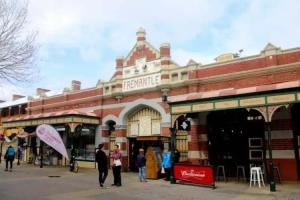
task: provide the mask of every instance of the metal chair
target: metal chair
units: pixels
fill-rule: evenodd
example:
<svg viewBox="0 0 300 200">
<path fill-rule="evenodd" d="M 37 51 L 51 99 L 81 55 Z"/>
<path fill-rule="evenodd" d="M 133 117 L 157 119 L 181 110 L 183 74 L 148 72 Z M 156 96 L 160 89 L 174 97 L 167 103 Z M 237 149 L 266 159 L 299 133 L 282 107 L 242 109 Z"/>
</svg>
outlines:
<svg viewBox="0 0 300 200">
<path fill-rule="evenodd" d="M 243 165 L 238 165 L 237 167 L 237 171 L 236 175 L 237 173 L 236 177 L 238 182 L 239 182 L 241 176 L 246 182 L 245 168 Z"/>
<path fill-rule="evenodd" d="M 280 166 L 278 165 L 273 167 L 274 168 L 274 172 L 278 173 L 277 174 L 277 179 L 279 183 L 281 183 L 281 179 Z M 275 176 L 275 173 L 274 174 Z"/>
<path fill-rule="evenodd" d="M 226 181 L 227 179 L 226 178 L 225 169 L 224 165 L 218 165 L 217 168 L 216 173 L 216 177 L 219 182 L 221 175 L 220 177 L 220 172 L 222 172 L 223 180 Z"/>
</svg>

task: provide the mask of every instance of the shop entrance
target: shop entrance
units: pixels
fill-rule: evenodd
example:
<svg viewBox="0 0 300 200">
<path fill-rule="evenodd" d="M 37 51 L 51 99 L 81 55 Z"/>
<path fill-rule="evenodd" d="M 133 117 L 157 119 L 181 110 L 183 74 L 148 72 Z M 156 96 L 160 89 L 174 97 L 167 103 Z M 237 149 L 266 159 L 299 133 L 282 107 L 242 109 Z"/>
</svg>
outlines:
<svg viewBox="0 0 300 200">
<path fill-rule="evenodd" d="M 244 166 L 246 174 L 248 173 L 250 164 L 263 165 L 265 158 L 264 151 L 265 153 L 264 140 L 264 121 L 261 115 L 254 110 L 248 111 L 244 109 L 237 109 L 235 110 L 228 110 L 211 112 L 207 117 L 209 162 L 212 166 L 224 165 L 227 178 L 236 176 L 237 166 L 240 165 Z"/>
<path fill-rule="evenodd" d="M 163 147 L 163 142 L 160 140 L 155 141 L 147 140 L 140 140 L 137 138 L 129 138 L 129 167 L 130 171 L 138 171 L 138 169 L 136 166 L 136 159 L 140 148 L 144 149 L 145 154 L 148 148 L 149 147 L 158 147 L 162 149 Z"/>
</svg>

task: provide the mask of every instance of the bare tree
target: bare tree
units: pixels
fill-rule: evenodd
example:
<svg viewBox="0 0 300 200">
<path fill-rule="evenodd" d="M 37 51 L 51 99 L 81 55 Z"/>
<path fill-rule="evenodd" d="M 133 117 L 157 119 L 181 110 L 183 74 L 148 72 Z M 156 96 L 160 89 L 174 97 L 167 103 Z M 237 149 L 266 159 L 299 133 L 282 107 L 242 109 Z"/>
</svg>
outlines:
<svg viewBox="0 0 300 200">
<path fill-rule="evenodd" d="M 27 15 L 27 3 L 18 1 L 19 3 L 18 5 L 17 0 L 0 0 L 0 81 L 19 82 L 25 82 L 30 81 L 33 76 L 34 70 L 33 63 L 37 49 L 35 42 L 36 37 L 36 33 L 28 32 L 30 33 L 25 33 L 25 27 Z"/>
</svg>

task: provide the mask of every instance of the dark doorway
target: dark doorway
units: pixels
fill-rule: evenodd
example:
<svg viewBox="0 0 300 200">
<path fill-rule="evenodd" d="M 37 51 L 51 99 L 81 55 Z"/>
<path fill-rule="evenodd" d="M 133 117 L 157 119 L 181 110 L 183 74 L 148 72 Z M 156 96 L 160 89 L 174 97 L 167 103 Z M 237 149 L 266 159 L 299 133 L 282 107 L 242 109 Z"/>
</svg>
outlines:
<svg viewBox="0 0 300 200">
<path fill-rule="evenodd" d="M 295 156 L 297 165 L 298 181 L 300 178 L 300 162 L 299 157 L 300 157 L 299 153 L 300 149 L 300 114 L 300 104 L 298 103 L 294 105 L 293 106 L 291 110 L 292 119 L 292 123 L 294 138 L 294 142 Z"/>
<path fill-rule="evenodd" d="M 136 166 L 136 159 L 140 148 L 143 148 L 146 154 L 146 152 L 148 147 L 160 147 L 162 150 L 163 144 L 161 140 L 153 141 L 147 141 L 141 140 L 143 141 L 136 139 L 138 138 L 129 138 L 129 167 L 130 171 L 138 171 L 138 169 Z"/>
<path fill-rule="evenodd" d="M 245 171 L 248 172 L 250 164 L 263 164 L 264 156 L 264 121 L 258 112 L 252 110 L 249 112 L 244 109 L 237 109 L 233 110 L 228 110 L 211 112 L 207 117 L 208 139 L 209 163 L 214 166 L 224 165 L 227 177 L 236 177 L 236 169 L 237 165 L 242 165 L 245 167 Z"/>
</svg>

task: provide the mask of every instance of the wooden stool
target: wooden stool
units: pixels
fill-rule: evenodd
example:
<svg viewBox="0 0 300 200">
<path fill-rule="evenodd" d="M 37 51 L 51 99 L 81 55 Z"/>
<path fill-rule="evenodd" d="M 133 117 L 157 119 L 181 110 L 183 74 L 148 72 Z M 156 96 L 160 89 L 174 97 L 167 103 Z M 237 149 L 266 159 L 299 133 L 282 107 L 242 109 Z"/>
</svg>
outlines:
<svg viewBox="0 0 300 200">
<path fill-rule="evenodd" d="M 216 172 L 216 176 L 217 180 L 220 180 L 220 172 L 222 172 L 223 180 L 226 181 L 226 178 L 225 169 L 224 165 L 218 165 L 217 168 Z"/>
<path fill-rule="evenodd" d="M 237 168 L 237 174 L 236 176 L 238 183 L 241 176 L 246 182 L 245 168 L 243 165 L 238 165 Z M 242 174 L 239 173 L 240 171 L 241 173 Z"/>
</svg>

